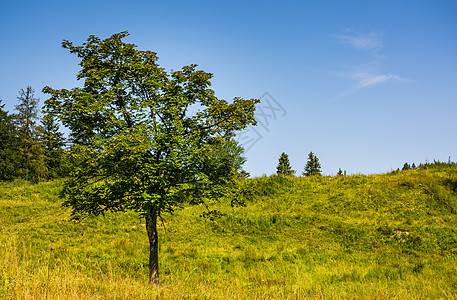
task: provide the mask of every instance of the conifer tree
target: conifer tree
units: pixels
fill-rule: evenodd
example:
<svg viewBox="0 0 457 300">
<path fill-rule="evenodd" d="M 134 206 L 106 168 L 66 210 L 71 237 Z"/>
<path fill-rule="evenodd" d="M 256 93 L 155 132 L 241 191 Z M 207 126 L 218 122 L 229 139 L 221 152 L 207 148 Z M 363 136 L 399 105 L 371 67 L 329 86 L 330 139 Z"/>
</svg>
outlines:
<svg viewBox="0 0 457 300">
<path fill-rule="evenodd" d="M 402 170 L 402 171 L 409 170 L 411 169 L 410 165 L 406 162 L 403 167 Z"/>
<path fill-rule="evenodd" d="M 5 105 L 2 105 L 0 99 L 0 181 L 5 180 L 11 180 L 14 178 L 16 170 L 16 163 L 18 158 L 17 151 L 17 142 L 18 142 L 16 129 L 13 122 L 13 116 L 7 113 L 7 111 L 3 110 Z"/>
<path fill-rule="evenodd" d="M 319 162 L 319 160 L 316 155 L 314 155 L 312 151 L 308 155 L 308 160 L 302 175 L 306 176 L 321 175 L 321 165 Z"/>
<path fill-rule="evenodd" d="M 15 116 L 16 127 L 18 132 L 19 142 L 18 148 L 20 157 L 19 162 L 18 175 L 27 180 L 30 180 L 35 182 L 45 178 L 47 172 L 45 162 L 44 150 L 41 144 L 39 131 L 42 129 L 35 123 L 38 119 L 38 105 L 39 99 L 34 97 L 34 91 L 29 85 L 26 90 L 22 89 L 19 92 L 18 103 L 15 107 L 17 113 Z"/>
<path fill-rule="evenodd" d="M 341 168 L 340 167 L 337 173 L 337 176 L 343 176 L 343 172 Z"/>
<path fill-rule="evenodd" d="M 59 131 L 59 125 L 55 121 L 53 117 L 47 114 L 41 121 L 42 125 L 41 136 L 42 145 L 44 150 L 45 161 L 46 167 L 48 171 L 48 178 L 57 178 L 63 176 L 64 172 L 63 160 L 64 152 L 65 141 L 64 134 Z"/>
<path fill-rule="evenodd" d="M 291 168 L 288 156 L 287 154 L 283 152 L 279 158 L 279 162 L 277 168 L 277 174 L 280 175 L 292 176 L 294 175 L 296 171 Z"/>
</svg>

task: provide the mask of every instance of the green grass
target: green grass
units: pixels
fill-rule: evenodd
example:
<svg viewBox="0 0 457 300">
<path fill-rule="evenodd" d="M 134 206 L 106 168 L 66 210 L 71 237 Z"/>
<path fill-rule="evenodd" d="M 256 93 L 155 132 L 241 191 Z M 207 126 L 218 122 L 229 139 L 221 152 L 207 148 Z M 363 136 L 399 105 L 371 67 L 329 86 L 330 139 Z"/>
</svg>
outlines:
<svg viewBox="0 0 457 300">
<path fill-rule="evenodd" d="M 272 176 L 252 179 L 244 182 L 251 197 L 246 207 L 232 208 L 225 202 L 211 206 L 224 214 L 213 222 L 199 217 L 206 209 L 202 206 L 185 207 L 159 224 L 160 289 L 147 286 L 148 244 L 144 222 L 133 213 L 113 214 L 85 219 L 78 223 L 69 220 L 70 210 L 61 207 L 61 200 L 56 196 L 63 183 L 58 180 L 34 185 L 21 181 L 0 184 L 0 299 L 300 299 L 452 299 L 457 297 L 457 216 L 448 205 L 457 208 L 457 167 L 443 165 L 432 168 L 366 176 L 362 175 L 329 177 L 293 178 Z M 433 193 L 429 194 L 422 187 Z"/>
</svg>

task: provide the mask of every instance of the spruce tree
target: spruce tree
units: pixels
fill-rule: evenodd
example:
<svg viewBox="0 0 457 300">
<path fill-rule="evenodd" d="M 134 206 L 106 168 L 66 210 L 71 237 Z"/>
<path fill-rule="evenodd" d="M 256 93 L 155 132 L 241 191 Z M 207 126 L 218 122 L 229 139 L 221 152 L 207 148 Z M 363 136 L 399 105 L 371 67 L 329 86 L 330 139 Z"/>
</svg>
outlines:
<svg viewBox="0 0 457 300">
<path fill-rule="evenodd" d="M 403 171 L 410 170 L 411 168 L 411 166 L 406 162 L 403 167 L 402 170 Z"/>
<path fill-rule="evenodd" d="M 11 180 L 15 177 L 16 169 L 17 169 L 16 162 L 18 161 L 17 146 L 17 142 L 18 142 L 16 129 L 13 122 L 13 116 L 7 113 L 7 111 L 3 110 L 5 105 L 2 105 L 0 99 L 0 181 L 7 180 Z"/>
<path fill-rule="evenodd" d="M 277 174 L 279 175 L 292 176 L 294 175 L 296 171 L 291 168 L 288 156 L 287 154 L 283 152 L 279 158 L 279 162 L 277 168 Z"/>
<path fill-rule="evenodd" d="M 64 134 L 59 131 L 59 125 L 55 121 L 53 117 L 46 115 L 42 120 L 41 135 L 42 147 L 43 145 L 45 160 L 45 164 L 48 171 L 48 178 L 56 178 L 60 177 L 64 175 L 64 170 L 63 161 L 65 141 Z"/>
<path fill-rule="evenodd" d="M 18 147 L 20 158 L 19 162 L 18 175 L 24 179 L 36 182 L 42 179 L 44 179 L 47 173 L 45 162 L 44 150 L 41 144 L 39 131 L 42 129 L 35 123 L 38 119 L 38 105 L 39 99 L 34 97 L 34 91 L 29 85 L 26 90 L 22 89 L 19 92 L 18 103 L 15 107 L 17 113 L 15 116 L 15 120 L 19 138 L 19 143 Z"/>
<path fill-rule="evenodd" d="M 302 175 L 307 176 L 321 175 L 321 165 L 319 162 L 319 160 L 316 155 L 314 155 L 312 151 L 308 155 L 308 160 Z"/>
</svg>

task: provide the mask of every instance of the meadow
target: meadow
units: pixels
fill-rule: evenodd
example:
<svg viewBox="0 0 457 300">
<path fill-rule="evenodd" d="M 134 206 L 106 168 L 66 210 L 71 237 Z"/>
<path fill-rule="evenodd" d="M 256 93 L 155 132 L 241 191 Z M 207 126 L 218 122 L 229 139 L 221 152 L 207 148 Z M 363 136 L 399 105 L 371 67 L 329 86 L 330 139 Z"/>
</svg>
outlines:
<svg viewBox="0 0 457 300">
<path fill-rule="evenodd" d="M 200 216 L 208 209 L 202 205 L 184 207 L 159 221 L 159 238 L 160 288 L 148 286 L 148 243 L 144 221 L 132 212 L 112 214 L 84 219 L 78 222 L 71 221 L 69 208 L 62 208 L 62 200 L 57 197 L 63 181 L 57 180 L 33 184 L 21 180 L 0 183 L 0 299 L 314 299 L 457 299 L 457 196 L 457 165 L 440 164 L 419 169 L 374 175 L 292 177 L 274 176 L 249 179 L 242 182 L 246 193 L 246 207 L 230 207 L 229 199 L 208 206 L 221 212 L 220 217 L 212 219 Z"/>
</svg>

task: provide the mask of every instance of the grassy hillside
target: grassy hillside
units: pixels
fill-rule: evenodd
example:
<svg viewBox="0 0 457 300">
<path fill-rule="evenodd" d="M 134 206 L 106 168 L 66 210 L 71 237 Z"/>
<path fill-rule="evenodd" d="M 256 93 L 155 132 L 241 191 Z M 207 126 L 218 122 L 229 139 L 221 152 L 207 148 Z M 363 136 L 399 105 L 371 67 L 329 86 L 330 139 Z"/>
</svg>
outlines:
<svg viewBox="0 0 457 300">
<path fill-rule="evenodd" d="M 186 207 L 172 216 L 167 216 L 159 226 L 161 286 L 158 290 L 147 285 L 148 242 L 143 221 L 132 213 L 107 215 L 103 217 L 86 219 L 77 224 L 69 220 L 69 210 L 61 207 L 61 201 L 56 196 L 61 186 L 61 180 L 32 185 L 21 181 L 0 184 L 0 299 L 149 299 L 156 297 L 166 299 L 379 299 L 457 298 L 457 216 L 452 209 L 457 207 L 457 167 L 444 165 L 426 169 L 406 171 L 382 175 L 299 178 L 271 177 L 257 178 L 244 182 L 252 198 L 243 208 L 231 208 L 227 203 L 213 204 L 224 215 L 213 221 L 199 217 L 206 209 L 201 206 Z"/>
</svg>

